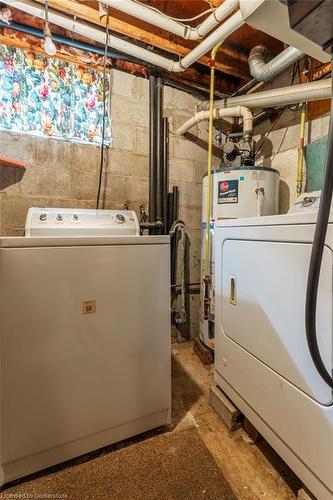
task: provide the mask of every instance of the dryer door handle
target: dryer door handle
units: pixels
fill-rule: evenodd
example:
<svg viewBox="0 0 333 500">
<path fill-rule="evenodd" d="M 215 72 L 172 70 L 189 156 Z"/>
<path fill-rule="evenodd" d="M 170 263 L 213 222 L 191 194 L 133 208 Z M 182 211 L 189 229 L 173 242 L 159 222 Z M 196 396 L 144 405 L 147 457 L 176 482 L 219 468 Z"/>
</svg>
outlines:
<svg viewBox="0 0 333 500">
<path fill-rule="evenodd" d="M 237 279 L 235 276 L 231 276 L 230 279 L 230 296 L 229 300 L 230 304 L 234 305 L 235 307 L 237 304 Z"/>
</svg>

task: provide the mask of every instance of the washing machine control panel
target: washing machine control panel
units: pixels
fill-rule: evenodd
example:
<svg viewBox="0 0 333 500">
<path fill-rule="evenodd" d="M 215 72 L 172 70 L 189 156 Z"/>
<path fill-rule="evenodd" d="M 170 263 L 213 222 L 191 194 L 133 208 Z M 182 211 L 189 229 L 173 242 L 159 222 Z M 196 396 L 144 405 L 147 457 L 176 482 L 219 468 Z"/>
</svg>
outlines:
<svg viewBox="0 0 333 500">
<path fill-rule="evenodd" d="M 71 237 L 76 236 L 122 236 L 139 235 L 140 230 L 138 220 L 135 212 L 126 210 L 105 210 L 83 209 L 59 208 L 38 208 L 34 207 L 29 209 L 26 220 L 25 235 L 29 237 L 48 237 L 52 236 L 56 237 L 65 236 Z"/>
</svg>

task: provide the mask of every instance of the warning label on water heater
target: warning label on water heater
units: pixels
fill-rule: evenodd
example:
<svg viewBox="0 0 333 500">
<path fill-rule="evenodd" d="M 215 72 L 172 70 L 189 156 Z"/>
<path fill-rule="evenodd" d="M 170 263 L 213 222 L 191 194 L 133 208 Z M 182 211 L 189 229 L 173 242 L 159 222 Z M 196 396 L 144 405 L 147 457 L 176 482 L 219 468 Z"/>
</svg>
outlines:
<svg viewBox="0 0 333 500">
<path fill-rule="evenodd" d="M 224 180 L 218 182 L 218 204 L 231 203 L 238 203 L 238 180 Z"/>
</svg>

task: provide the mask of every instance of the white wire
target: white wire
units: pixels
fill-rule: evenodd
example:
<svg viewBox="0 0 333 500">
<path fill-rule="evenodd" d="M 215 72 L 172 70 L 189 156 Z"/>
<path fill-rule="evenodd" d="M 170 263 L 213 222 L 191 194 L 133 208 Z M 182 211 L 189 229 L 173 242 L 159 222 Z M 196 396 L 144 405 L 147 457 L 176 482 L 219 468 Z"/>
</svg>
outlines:
<svg viewBox="0 0 333 500">
<path fill-rule="evenodd" d="M 200 18 L 204 16 L 205 14 L 214 12 L 215 9 L 211 8 L 210 8 L 191 18 L 186 18 L 188 19 L 182 18 L 177 18 L 169 16 L 167 16 L 176 21 L 187 21 L 185 22 L 193 21 Z"/>
<path fill-rule="evenodd" d="M 207 9 L 207 10 L 191 18 L 186 19 L 176 18 L 166 14 L 154 7 L 146 4 L 144 4 L 138 0 L 133 0 L 134 2 L 139 4 L 151 10 L 155 11 L 160 14 L 169 19 L 171 19 L 179 22 L 185 26 L 186 25 L 182 22 L 189 22 L 200 18 L 204 16 L 205 14 L 214 12 L 214 8 Z"/>
</svg>

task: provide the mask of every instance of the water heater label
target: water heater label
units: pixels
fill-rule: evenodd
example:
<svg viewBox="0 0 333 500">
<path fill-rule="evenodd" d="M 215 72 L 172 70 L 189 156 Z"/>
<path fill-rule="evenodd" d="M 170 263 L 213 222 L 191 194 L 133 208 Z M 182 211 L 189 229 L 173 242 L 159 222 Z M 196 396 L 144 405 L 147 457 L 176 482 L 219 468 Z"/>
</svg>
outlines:
<svg viewBox="0 0 333 500">
<path fill-rule="evenodd" d="M 227 180 L 219 181 L 218 184 L 218 204 L 231 203 L 238 203 L 238 179 L 236 180 Z"/>
</svg>

